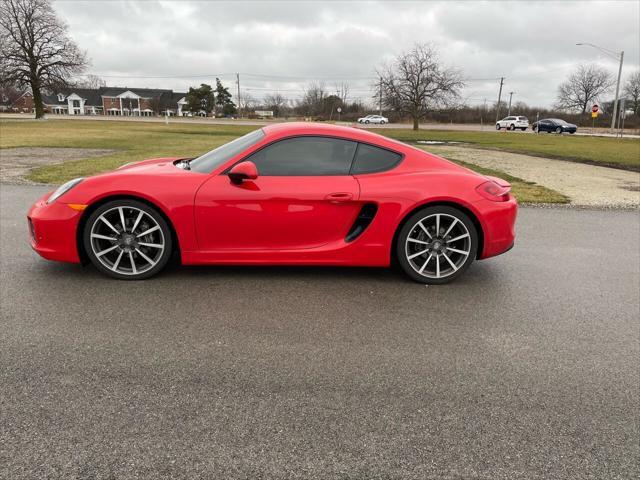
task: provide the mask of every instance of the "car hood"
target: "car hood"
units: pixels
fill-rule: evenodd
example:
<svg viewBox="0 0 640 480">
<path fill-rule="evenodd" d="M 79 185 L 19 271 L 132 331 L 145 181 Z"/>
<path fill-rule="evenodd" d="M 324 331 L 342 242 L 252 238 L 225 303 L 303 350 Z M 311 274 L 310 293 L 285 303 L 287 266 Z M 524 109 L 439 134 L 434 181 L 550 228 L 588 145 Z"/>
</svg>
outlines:
<svg viewBox="0 0 640 480">
<path fill-rule="evenodd" d="M 154 165 L 158 165 L 169 164 L 173 165 L 177 160 L 181 160 L 183 157 L 165 157 L 161 158 L 157 158 L 128 163 L 116 169 L 115 171 L 121 171 L 126 170 L 131 171 L 135 169 L 143 168 L 147 168 Z"/>
</svg>

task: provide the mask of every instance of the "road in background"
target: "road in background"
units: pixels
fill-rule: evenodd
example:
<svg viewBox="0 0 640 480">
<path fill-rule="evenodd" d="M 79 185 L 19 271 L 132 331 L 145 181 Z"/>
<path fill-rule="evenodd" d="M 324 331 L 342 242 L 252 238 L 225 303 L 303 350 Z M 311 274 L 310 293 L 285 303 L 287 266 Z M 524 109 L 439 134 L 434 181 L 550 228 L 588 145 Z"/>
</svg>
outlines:
<svg viewBox="0 0 640 480">
<path fill-rule="evenodd" d="M 209 118 L 195 117 L 143 117 L 74 115 L 50 115 L 46 119 L 53 120 L 78 120 L 111 121 L 146 122 L 159 123 L 184 123 L 218 125 L 233 125 L 260 126 L 289 121 L 299 121 L 299 118 L 270 120 L 248 119 Z M 483 125 L 473 124 L 424 123 L 419 125 L 421 130 L 482 131 L 506 134 L 536 134 L 531 130 L 510 132 L 503 129 L 499 132 L 495 130 L 495 124 L 491 123 Z M 409 123 L 373 124 L 359 124 L 355 122 L 334 122 L 341 125 L 350 126 L 357 126 L 361 128 L 378 128 L 411 129 L 413 125 Z M 590 128 L 582 128 L 574 135 L 616 137 L 603 128 L 592 132 Z M 33 120 L 33 116 L 24 114 L 0 114 L 0 119 Z M 624 133 L 624 138 L 640 138 L 637 130 L 629 130 Z"/>
<path fill-rule="evenodd" d="M 149 281 L 129 282 L 106 279 L 93 268 L 42 261 L 27 245 L 26 208 L 48 188 L 1 185 L 0 319 L 0 478 L 355 478 L 400 479 L 451 478 L 523 479 L 633 478 L 639 470 L 639 355 L 640 221 L 636 212 L 587 211 L 567 209 L 521 209 L 516 247 L 501 257 L 476 263 L 456 284 L 427 288 L 387 269 L 176 267 Z"/>
</svg>

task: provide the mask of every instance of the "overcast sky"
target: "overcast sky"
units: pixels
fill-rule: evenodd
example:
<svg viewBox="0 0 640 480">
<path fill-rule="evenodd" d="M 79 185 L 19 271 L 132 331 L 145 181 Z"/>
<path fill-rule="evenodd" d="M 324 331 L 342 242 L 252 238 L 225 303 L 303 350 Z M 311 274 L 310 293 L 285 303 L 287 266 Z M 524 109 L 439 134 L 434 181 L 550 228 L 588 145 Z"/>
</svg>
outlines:
<svg viewBox="0 0 640 480">
<path fill-rule="evenodd" d="M 241 86 L 257 98 L 276 90 L 291 99 L 300 98 L 303 85 L 312 79 L 323 80 L 327 90 L 334 90 L 336 81 L 349 81 L 352 96 L 370 101 L 372 80 L 376 67 L 417 42 L 435 44 L 444 63 L 461 69 L 468 80 L 463 95 L 471 105 L 497 100 L 499 77 L 506 76 L 503 94 L 514 91 L 514 101 L 524 101 L 532 105 L 548 106 L 554 102 L 558 84 L 580 62 L 595 62 L 617 75 L 617 61 L 590 47 L 576 46 L 576 42 L 590 42 L 616 51 L 625 50 L 623 79 L 640 64 L 640 4 L 639 0 L 621 1 L 432 2 L 242 1 L 110 1 L 56 0 L 53 7 L 68 24 L 71 35 L 88 54 L 92 62 L 89 72 L 102 76 L 109 85 L 169 88 L 179 91 L 200 83 L 214 83 L 216 73 L 235 95 L 235 72 L 240 72 Z"/>
</svg>

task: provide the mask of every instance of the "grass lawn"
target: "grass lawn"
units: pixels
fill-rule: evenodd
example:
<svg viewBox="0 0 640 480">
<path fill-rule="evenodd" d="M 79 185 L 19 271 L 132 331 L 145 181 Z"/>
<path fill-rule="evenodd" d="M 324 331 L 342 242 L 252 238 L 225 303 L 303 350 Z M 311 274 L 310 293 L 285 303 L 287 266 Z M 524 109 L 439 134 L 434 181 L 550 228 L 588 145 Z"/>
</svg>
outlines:
<svg viewBox="0 0 640 480">
<path fill-rule="evenodd" d="M 111 170 L 132 161 L 165 156 L 197 156 L 258 127 L 252 126 L 189 124 L 183 123 L 158 123 L 99 121 L 56 120 L 48 121 L 24 121 L 0 120 L 0 148 L 25 147 L 60 147 L 118 149 L 116 153 L 104 156 L 40 167 L 31 171 L 28 177 L 31 181 L 60 184 L 69 179 Z M 622 149 L 627 153 L 617 154 L 631 162 L 629 151 L 638 149 L 640 141 L 618 141 L 614 139 L 542 136 L 511 134 L 499 134 L 488 132 L 456 132 L 422 131 L 416 133 L 410 130 L 381 129 L 379 133 L 407 141 L 427 139 L 467 141 L 479 146 L 532 153 L 526 149 L 540 141 L 558 156 L 566 145 L 580 145 L 579 151 L 608 151 L 611 159 Z M 563 195 L 538 185 L 511 176 L 503 172 L 487 169 L 462 162 L 458 162 L 478 172 L 503 178 L 512 183 L 514 194 L 522 203 L 564 203 L 568 201 Z M 582 147 L 580 142 L 584 142 L 591 147 Z M 640 160 L 635 158 L 636 165 Z"/>
<path fill-rule="evenodd" d="M 51 121 L 0 121 L 0 148 L 25 147 L 54 147 L 120 149 L 117 153 L 109 155 L 36 168 L 30 172 L 28 179 L 37 182 L 58 184 L 75 177 L 90 175 L 114 169 L 123 164 L 148 158 L 178 156 L 193 157 L 208 151 L 256 128 L 252 126 L 227 126 L 215 125 L 146 123 L 138 122 L 55 120 Z"/>
<path fill-rule="evenodd" d="M 468 143 L 478 148 L 496 149 L 506 151 L 567 160 L 636 171 L 640 171 L 640 139 L 620 139 L 604 137 L 590 137 L 570 135 L 541 134 L 537 135 L 520 132 L 492 132 L 421 130 L 416 132 L 408 129 L 378 129 L 377 132 L 396 139 L 408 142 L 415 142 L 419 140 L 454 141 Z"/>
</svg>

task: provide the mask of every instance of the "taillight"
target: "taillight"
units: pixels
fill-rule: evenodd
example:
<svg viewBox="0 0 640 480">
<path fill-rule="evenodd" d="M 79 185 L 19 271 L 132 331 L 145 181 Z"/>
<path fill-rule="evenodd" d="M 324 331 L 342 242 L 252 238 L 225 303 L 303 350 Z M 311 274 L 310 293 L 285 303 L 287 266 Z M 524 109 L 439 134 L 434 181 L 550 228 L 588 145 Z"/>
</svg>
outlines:
<svg viewBox="0 0 640 480">
<path fill-rule="evenodd" d="M 493 181 L 488 181 L 476 187 L 476 191 L 483 197 L 491 201 L 502 202 L 509 200 L 509 193 L 512 187 L 508 186 L 502 186 Z"/>
</svg>

